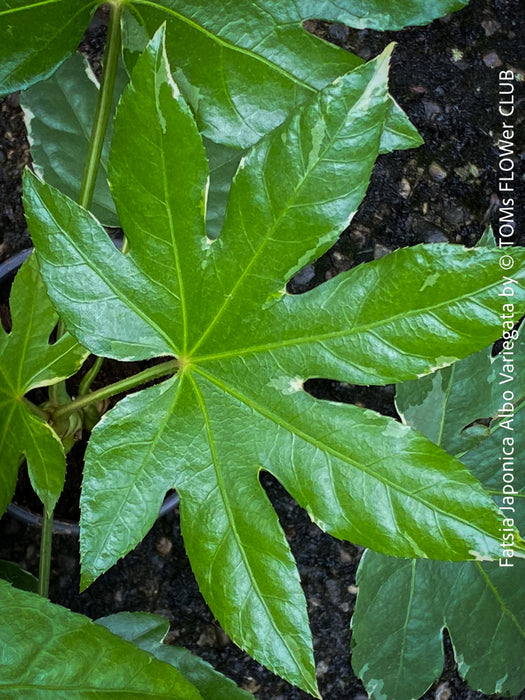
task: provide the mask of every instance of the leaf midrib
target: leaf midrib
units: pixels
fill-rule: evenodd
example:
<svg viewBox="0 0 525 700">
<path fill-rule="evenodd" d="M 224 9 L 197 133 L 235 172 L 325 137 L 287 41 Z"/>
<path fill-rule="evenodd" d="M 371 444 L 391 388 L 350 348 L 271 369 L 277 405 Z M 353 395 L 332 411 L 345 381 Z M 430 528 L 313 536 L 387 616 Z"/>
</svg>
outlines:
<svg viewBox="0 0 525 700">
<path fill-rule="evenodd" d="M 309 343 L 316 343 L 368 332 L 384 325 L 392 323 L 401 318 L 409 318 L 416 315 L 432 312 L 441 307 L 456 303 L 466 299 L 477 303 L 485 309 L 470 291 L 452 299 L 447 299 L 434 306 L 415 309 L 409 312 L 402 312 L 366 325 L 357 327 L 353 325 L 346 329 L 327 333 L 296 338 L 268 343 L 262 345 L 226 351 L 222 353 L 198 356 L 192 359 L 196 363 L 211 362 L 217 360 L 269 351 Z M 498 286 L 501 282 L 495 282 L 475 291 L 475 295 L 480 295 Z M 307 291 L 304 296 L 308 295 Z"/>
<path fill-rule="evenodd" d="M 482 536 L 494 540 L 494 537 L 469 520 L 460 517 L 453 513 L 449 513 L 427 501 L 416 497 L 420 490 L 415 494 L 405 489 L 400 485 L 390 481 L 385 476 L 376 474 L 368 465 L 364 465 L 351 459 L 347 455 L 328 445 L 322 443 L 271 411 L 227 384 L 213 375 L 195 366 L 194 371 L 226 393 L 244 404 L 267 419 L 272 421 L 278 425 L 314 447 L 323 451 L 377 480 L 377 481 L 426 507 L 430 512 L 442 515 L 446 518 L 460 523 L 469 529 L 478 531 Z"/>
<path fill-rule="evenodd" d="M 182 352 L 186 353 L 187 348 L 188 324 L 187 304 L 185 296 L 185 291 L 180 256 L 173 218 L 172 208 L 169 203 L 170 202 L 165 153 L 165 149 L 161 146 L 159 150 L 161 157 L 161 165 L 164 193 L 164 200 L 163 204 L 167 214 L 169 231 L 172 244 L 172 248 L 180 298 L 181 312 L 183 329 Z M 161 115 L 163 116 L 160 104 L 160 86 L 157 86 L 157 78 L 158 74 L 156 71 L 155 80 L 155 87 L 157 100 L 155 100 L 156 107 Z M 168 84 L 173 91 L 173 83 L 170 84 L 170 77 L 168 74 Z M 163 140 L 162 136 L 157 130 L 161 143 Z M 156 126 L 161 122 L 159 121 Z"/>
<path fill-rule="evenodd" d="M 253 588 L 256 592 L 258 599 L 262 604 L 266 612 L 267 618 L 272 626 L 277 636 L 287 648 L 290 658 L 294 660 L 299 673 L 306 683 L 307 687 L 310 687 L 311 680 L 306 677 L 303 671 L 303 666 L 297 659 L 295 654 L 290 647 L 288 641 L 276 626 L 273 614 L 269 611 L 265 597 L 260 590 L 256 579 L 253 574 L 251 565 L 247 559 L 243 544 L 235 526 L 235 519 L 229 501 L 227 494 L 227 489 L 222 478 L 220 463 L 216 449 L 215 442 L 204 398 L 194 378 L 189 373 L 189 378 L 203 416 L 218 486 L 225 509 L 227 513 L 228 521 L 234 536 L 246 570 Z"/>
<path fill-rule="evenodd" d="M 502 614 L 507 616 L 511 621 L 522 637 L 525 639 L 525 631 L 521 626 L 519 622 L 511 611 L 506 605 L 497 588 L 492 582 L 492 581 L 479 562 L 474 562 L 487 586 L 497 601 L 502 611 Z"/>
<path fill-rule="evenodd" d="M 264 252 L 267 245 L 282 222 L 293 208 L 293 202 L 297 199 L 302 189 L 309 180 L 312 174 L 321 163 L 325 161 L 326 154 L 331 150 L 338 139 L 342 130 L 348 122 L 349 116 L 366 96 L 370 83 L 352 105 L 333 134 L 328 140 L 326 147 L 321 151 L 316 160 L 311 166 L 306 168 L 302 178 L 277 217 L 275 219 L 271 200 L 268 195 L 269 210 L 273 221 L 248 263 L 239 276 L 206 328 L 192 349 L 191 354 L 195 352 L 209 335 L 236 295 L 238 289 L 248 276 L 256 262 Z M 268 144 L 265 156 L 265 161 L 261 169 L 264 187 L 266 187 L 266 174 L 264 170 L 272 143 Z M 377 130 L 376 123 L 352 136 L 356 137 L 373 130 Z M 244 211 L 239 203 L 239 211 L 245 233 L 247 229 L 244 225 Z M 383 132 L 386 116 L 386 110 L 382 122 L 381 135 Z M 376 144 L 378 152 L 380 142 L 380 135 Z M 302 159 L 302 149 L 299 149 L 299 153 Z M 326 125 L 324 121 L 323 126 L 326 134 Z M 359 189 L 359 183 L 353 189 Z"/>
</svg>

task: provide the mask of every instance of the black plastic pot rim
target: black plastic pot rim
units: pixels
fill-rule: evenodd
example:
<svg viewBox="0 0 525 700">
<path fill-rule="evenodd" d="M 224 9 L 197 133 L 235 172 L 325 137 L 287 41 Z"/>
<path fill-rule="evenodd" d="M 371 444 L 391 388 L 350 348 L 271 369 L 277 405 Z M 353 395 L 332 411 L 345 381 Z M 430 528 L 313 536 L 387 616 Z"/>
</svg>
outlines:
<svg viewBox="0 0 525 700">
<path fill-rule="evenodd" d="M 12 502 L 7 509 L 7 513 L 17 520 L 24 523 L 36 527 L 42 527 L 42 516 L 35 514 L 28 510 Z M 80 533 L 80 527 L 78 523 L 59 520 L 53 520 L 53 534 L 57 534 L 70 535 L 78 537 Z M 179 503 L 179 495 L 176 493 L 172 493 L 165 498 L 158 515 L 159 518 L 165 515 L 174 509 Z"/>
<path fill-rule="evenodd" d="M 21 522 L 36 527 L 42 527 L 42 516 L 35 514 L 28 510 L 16 504 L 12 503 L 8 506 L 7 511 L 12 517 Z M 6 277 L 16 271 L 23 263 L 31 253 L 33 248 L 23 250 L 0 264 L 0 284 L 4 281 Z M 60 534 L 70 535 L 78 537 L 80 533 L 80 528 L 78 523 L 59 520 L 53 520 L 53 534 Z M 173 493 L 166 496 L 160 509 L 158 517 L 162 517 L 175 508 L 179 503 L 179 497 L 177 493 Z M 120 248 L 123 241 L 117 240 L 114 244 Z"/>
</svg>

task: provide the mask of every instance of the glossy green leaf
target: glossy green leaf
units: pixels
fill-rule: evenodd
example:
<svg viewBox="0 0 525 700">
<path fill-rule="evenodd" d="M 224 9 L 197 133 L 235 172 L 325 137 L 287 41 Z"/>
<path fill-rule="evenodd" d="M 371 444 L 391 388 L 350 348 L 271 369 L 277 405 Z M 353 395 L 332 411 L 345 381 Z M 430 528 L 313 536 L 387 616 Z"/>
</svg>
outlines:
<svg viewBox="0 0 525 700">
<path fill-rule="evenodd" d="M 195 686 L 201 694 L 203 700 L 253 700 L 253 696 L 240 688 L 231 680 L 215 670 L 211 665 L 186 649 L 161 643 L 169 631 L 169 622 L 163 617 L 147 613 L 135 613 L 124 612 L 98 619 L 96 623 L 106 626 L 110 631 L 153 655 L 160 660 L 170 664 L 179 670 L 181 674 Z"/>
<path fill-rule="evenodd" d="M 0 96 L 29 86 L 38 80 L 49 76 L 66 57 L 75 51 L 100 0 L 0 0 L 0 28 L 2 39 L 0 43 Z"/>
<path fill-rule="evenodd" d="M 57 316 L 50 303 L 39 271 L 36 256 L 32 255 L 24 264 L 18 273 L 13 284 L 10 301 L 13 329 L 8 335 L 0 326 L 0 452 L 2 456 L 2 468 L 0 472 L 0 513 L 4 512 L 14 493 L 19 465 L 23 455 L 27 461 L 31 482 L 39 497 L 49 510 L 53 508 L 62 489 L 65 472 L 65 457 L 61 442 L 51 427 L 29 409 L 23 398 L 30 389 L 50 385 L 73 374 L 80 367 L 88 352 L 81 347 L 73 337 L 67 334 L 54 343 L 48 341 L 57 321 Z"/>
<path fill-rule="evenodd" d="M 146 698 L 177 700 L 202 700 L 200 693 L 171 665 L 159 661 L 150 654 L 139 649 L 84 616 L 69 611 L 39 596 L 12 588 L 9 584 L 0 580 L 0 603 L 2 611 L 2 624 L 0 628 L 0 698 L 34 698 L 54 700 L 104 698 L 122 698 L 126 700 L 142 700 Z"/>
<path fill-rule="evenodd" d="M 246 0 L 212 1 L 200 6 L 181 0 L 133 0 L 124 17 L 124 43 L 128 64 L 132 66 L 152 35 L 163 22 L 167 23 L 166 48 L 174 72 L 173 76 L 185 98 L 192 107 L 203 132 L 211 141 L 241 148 L 249 147 L 280 124 L 298 107 L 341 75 L 361 64 L 361 59 L 308 33 L 302 26 L 302 20 L 317 16 L 314 4 L 300 13 L 296 2 L 276 2 Z M 381 151 L 385 152 L 401 148 L 414 148 L 422 143 L 418 133 L 391 97 L 391 104 Z"/>
<path fill-rule="evenodd" d="M 478 349 L 497 336 L 500 323 L 496 290 L 501 280 L 498 252 L 437 245 L 405 250 L 351 271 L 303 295 L 294 297 L 282 292 L 289 277 L 333 244 L 363 198 L 391 104 L 387 89 L 388 49 L 382 56 L 335 81 L 281 127 L 254 146 L 242 160 L 233 182 L 221 237 L 214 242 L 205 235 L 207 163 L 197 128 L 170 75 L 159 31 L 137 64 L 117 115 L 110 164 L 111 190 L 131 248 L 128 256 L 117 252 L 95 218 L 52 188 L 27 175 L 25 197 L 28 218 L 50 293 L 68 327 L 95 353 L 123 359 L 141 359 L 158 355 L 177 356 L 181 371 L 176 377 L 125 398 L 97 424 L 88 448 L 81 505 L 81 546 L 84 587 L 133 547 L 152 524 L 165 491 L 174 486 L 181 496 L 181 524 L 187 550 L 203 595 L 231 638 L 265 665 L 311 693 L 317 693 L 305 602 L 289 546 L 257 476 L 261 468 L 272 472 L 320 526 L 335 535 L 394 554 L 456 559 L 495 557 L 499 551 L 497 509 L 465 468 L 422 436 L 388 418 L 351 406 L 317 401 L 303 390 L 304 380 L 315 375 L 366 383 L 412 378 Z M 525 291 L 517 285 L 517 301 L 523 309 Z"/>
<path fill-rule="evenodd" d="M 426 0 L 405 0 L 393 3 L 389 0 L 297 0 L 296 4 L 301 15 L 304 19 L 314 16 L 319 19 L 338 22 L 360 29 L 365 28 L 387 31 L 398 30 L 410 25 L 425 25 L 437 18 L 458 10 L 466 6 L 470 0 L 434 0 L 430 2 Z"/>
<path fill-rule="evenodd" d="M 43 179 L 74 199 L 78 199 L 84 168 L 87 158 L 89 143 L 98 95 L 98 83 L 85 58 L 76 52 L 50 78 L 33 86 L 21 94 L 21 105 L 24 109 L 34 171 Z M 112 131 L 112 120 L 110 119 L 103 150 L 91 210 L 104 225 L 117 227 L 119 223 L 107 181 L 107 162 Z M 122 65 L 118 72 L 114 96 L 115 107 L 128 79 L 125 70 Z"/>
<path fill-rule="evenodd" d="M 17 588 L 23 590 L 36 593 L 38 589 L 38 579 L 28 572 L 10 561 L 0 560 L 0 578 Z"/>
<path fill-rule="evenodd" d="M 500 560 L 489 563 L 470 562 L 460 563 L 397 560 L 372 552 L 365 553 L 358 571 L 359 592 L 352 622 L 354 632 L 352 666 L 363 681 L 372 699 L 405 700 L 421 696 L 441 673 L 443 665 L 442 629 L 446 626 L 451 637 L 460 673 L 472 687 L 486 693 L 518 694 L 525 686 L 525 612 L 523 605 L 525 562 L 508 554 L 514 550 L 514 526 L 525 528 L 525 479 L 516 459 L 525 452 L 525 381 L 520 370 L 513 381 L 514 412 L 496 416 L 503 403 L 502 395 L 509 387 L 498 383 L 498 376 L 503 364 L 502 355 L 491 359 L 490 348 L 453 365 L 454 373 L 446 369 L 428 378 L 398 386 L 397 403 L 405 419 L 452 452 L 477 442 L 461 459 L 493 495 L 505 519 L 500 537 Z M 512 341 L 511 352 L 517 369 L 525 370 L 525 344 L 522 339 Z M 465 431 L 465 425 L 493 411 L 490 426 L 475 434 Z M 503 482 L 503 466 L 513 481 Z M 504 448 L 508 459 L 503 464 Z"/>
</svg>

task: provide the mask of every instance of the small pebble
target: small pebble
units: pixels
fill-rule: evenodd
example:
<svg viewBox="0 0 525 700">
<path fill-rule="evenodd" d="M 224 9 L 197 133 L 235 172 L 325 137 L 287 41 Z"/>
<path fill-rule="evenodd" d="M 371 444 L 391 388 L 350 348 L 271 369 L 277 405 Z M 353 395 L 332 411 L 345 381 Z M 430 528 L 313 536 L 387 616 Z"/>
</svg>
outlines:
<svg viewBox="0 0 525 700">
<path fill-rule="evenodd" d="M 432 101 L 428 100 L 424 100 L 423 103 L 426 117 L 430 120 L 435 119 L 438 115 L 442 113 L 441 107 L 436 103 Z"/>
<path fill-rule="evenodd" d="M 494 19 L 488 19 L 481 22 L 481 25 L 483 28 L 487 37 L 493 36 L 497 32 L 502 28 L 499 22 Z"/>
<path fill-rule="evenodd" d="M 309 283 L 313 279 L 315 275 L 315 271 L 313 265 L 309 264 L 297 272 L 294 277 L 293 280 L 296 285 L 305 285 Z"/>
<path fill-rule="evenodd" d="M 167 538 L 168 537 L 162 536 L 156 544 L 156 549 L 162 557 L 167 557 L 171 553 L 173 545 L 172 541 Z"/>
<path fill-rule="evenodd" d="M 216 640 L 215 628 L 209 624 L 202 633 L 197 641 L 197 645 L 200 647 L 214 647 Z"/>
<path fill-rule="evenodd" d="M 248 676 L 246 681 L 242 686 L 243 689 L 253 694 L 257 692 L 260 688 L 262 686 L 258 683 L 257 683 L 255 679 L 249 676 Z"/>
<path fill-rule="evenodd" d="M 321 660 L 316 666 L 316 671 L 317 675 L 321 677 L 327 673 L 330 667 L 329 663 L 325 660 Z"/>
<path fill-rule="evenodd" d="M 381 258 L 392 252 L 391 249 L 387 248 L 388 247 L 381 245 L 383 244 L 375 244 L 374 251 L 374 259 L 376 260 Z"/>
<path fill-rule="evenodd" d="M 446 178 L 448 174 L 446 170 L 439 164 L 434 161 L 429 167 L 429 173 L 431 178 L 436 182 L 442 182 Z"/>
<path fill-rule="evenodd" d="M 447 237 L 439 230 L 435 230 L 430 233 L 425 237 L 425 241 L 429 243 L 439 243 L 448 241 Z"/>
<path fill-rule="evenodd" d="M 330 39 L 337 42 L 342 43 L 348 38 L 349 32 L 349 28 L 343 24 L 335 23 L 329 25 L 328 34 Z"/>
<path fill-rule="evenodd" d="M 435 692 L 435 700 L 450 700 L 451 696 L 451 690 L 448 683 L 444 682 L 438 687 Z"/>
<path fill-rule="evenodd" d="M 469 217 L 469 213 L 464 207 L 458 206 L 453 206 L 444 210 L 444 217 L 450 224 L 455 225 L 459 225 L 465 223 Z"/>
<path fill-rule="evenodd" d="M 410 196 L 411 192 L 411 186 L 407 179 L 403 177 L 401 180 L 399 187 L 399 192 L 400 196 L 406 199 Z"/>
<path fill-rule="evenodd" d="M 483 61 L 487 67 L 492 68 L 500 67 L 504 64 L 499 57 L 496 52 L 493 51 L 488 53 L 483 56 Z"/>
</svg>

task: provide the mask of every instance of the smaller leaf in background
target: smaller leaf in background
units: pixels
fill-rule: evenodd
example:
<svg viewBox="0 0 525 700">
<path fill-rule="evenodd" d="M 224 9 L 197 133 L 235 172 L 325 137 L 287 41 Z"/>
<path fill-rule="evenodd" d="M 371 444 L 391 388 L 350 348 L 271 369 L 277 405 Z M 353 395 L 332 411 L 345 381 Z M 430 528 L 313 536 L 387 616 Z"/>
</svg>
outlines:
<svg viewBox="0 0 525 700">
<path fill-rule="evenodd" d="M 463 562 L 401 561 L 369 551 L 365 553 L 358 570 L 359 591 L 353 619 L 353 668 L 363 681 L 372 699 L 405 700 L 421 696 L 441 672 L 443 663 L 442 630 L 446 625 L 451 638 L 460 674 L 472 687 L 486 693 L 518 694 L 525 686 L 525 610 L 523 604 L 523 587 L 525 579 L 525 561 L 509 556 L 508 551 L 513 551 L 514 525 L 525 530 L 525 474 L 518 468 L 515 456 L 525 454 L 525 332 L 521 330 L 512 350 L 515 366 L 520 369 L 513 382 L 514 406 L 510 432 L 495 414 L 501 404 L 504 388 L 499 384 L 497 375 L 502 357 L 491 358 L 491 347 L 431 376 L 398 385 L 396 401 L 406 421 L 452 452 L 474 446 L 460 457 L 492 495 L 499 506 L 505 506 L 501 538 L 501 562 Z M 477 433 L 463 428 L 482 414 L 494 416 L 488 426 Z M 512 452 L 504 464 L 503 438 L 512 439 Z M 513 480 L 503 482 L 503 467 Z"/>
<path fill-rule="evenodd" d="M 21 105 L 24 111 L 34 170 L 44 180 L 75 200 L 79 195 L 84 168 L 87 158 L 92 127 L 98 96 L 98 83 L 86 59 L 79 53 L 75 53 L 49 78 L 34 85 L 20 95 Z M 104 225 L 118 227 L 119 222 L 111 196 L 107 180 L 107 163 L 113 123 L 110 118 L 105 139 L 91 210 Z M 113 112 L 128 79 L 123 63 L 119 62 L 113 101 Z"/>
<path fill-rule="evenodd" d="M 383 31 L 399 30 L 406 26 L 415 25 L 425 25 L 437 18 L 458 10 L 467 5 L 470 0 L 434 0 L 430 2 L 426 0 L 406 0 L 396 3 L 386 0 L 296 0 L 296 4 L 301 15 L 306 19 L 310 17 L 347 24 L 352 27 L 360 29 L 368 28 Z"/>
<path fill-rule="evenodd" d="M 488 420 L 483 424 L 480 419 L 490 419 L 496 412 L 501 401 L 501 389 L 497 382 L 498 365 L 492 361 L 490 346 L 436 373 L 397 385 L 396 392 L 396 407 L 404 421 L 439 445 L 445 446 L 449 453 L 456 456 L 471 449 L 489 435 Z"/>
<path fill-rule="evenodd" d="M 52 603 L 40 596 L 13 588 L 10 584 L 0 580 L 0 606 L 2 610 L 2 623 L 0 627 L 0 697 L 13 698 L 76 698 L 81 699 L 109 697 L 165 700 L 204 700 L 199 691 L 171 665 L 162 662 L 82 615 L 70 611 Z"/>
<path fill-rule="evenodd" d="M 38 589 L 38 579 L 28 572 L 10 561 L 0 560 L 0 578 L 17 588 L 26 591 L 36 593 Z"/>
<path fill-rule="evenodd" d="M 233 681 L 217 671 L 208 663 L 184 648 L 164 644 L 163 641 L 169 630 L 169 622 L 163 617 L 148 613 L 136 612 L 138 613 L 123 612 L 99 619 L 95 623 L 105 626 L 112 632 L 142 649 L 151 653 L 160 660 L 170 664 L 179 670 L 181 674 L 197 688 L 204 700 L 253 700 L 253 695 L 237 686 Z"/>
<path fill-rule="evenodd" d="M 66 334 L 50 345 L 49 340 L 58 318 L 48 298 L 39 270 L 36 257 L 33 253 L 18 272 L 13 284 L 10 300 L 13 327 L 9 335 L 0 327 L 0 451 L 2 457 L 2 468 L 0 472 L 0 513 L 4 512 L 14 493 L 19 465 L 23 454 L 26 459 L 32 485 L 41 500 L 49 510 L 53 508 L 62 489 L 65 471 L 65 458 L 62 443 L 49 425 L 32 413 L 23 400 L 24 395 L 31 389 L 52 384 L 73 374 L 81 365 L 88 353 L 72 336 Z"/>
<path fill-rule="evenodd" d="M 123 21 L 124 55 L 128 69 L 132 67 L 160 25 L 166 21 L 166 48 L 178 87 L 194 111 L 205 136 L 215 142 L 246 149 L 284 121 L 289 114 L 337 77 L 360 65 L 363 61 L 350 53 L 321 40 L 304 30 L 294 2 L 267 2 L 210 0 L 192 5 L 182 0 L 134 0 L 127 6 Z"/>
<path fill-rule="evenodd" d="M 186 3 L 176 0 L 157 0 L 150 2 L 133 0 L 123 18 L 124 57 L 130 70 L 160 24 L 167 22 L 167 54 L 174 70 L 173 78 L 192 109 L 205 136 L 212 141 L 236 148 L 247 149 L 278 126 L 319 91 L 340 76 L 361 64 L 361 59 L 338 47 L 323 41 L 303 28 L 302 20 L 317 17 L 315 2 L 301 18 L 295 2 L 240 1 L 225 3 L 220 0 L 211 0 L 201 7 L 192 7 L 190 12 Z M 418 147 L 422 140 L 404 112 L 390 96 L 391 106 L 386 118 L 380 152 Z M 243 29 L 250 25 L 250 33 Z"/>
<path fill-rule="evenodd" d="M 0 22 L 2 39 L 0 43 L 0 96 L 27 87 L 42 78 L 49 76 L 60 63 L 77 48 L 96 8 L 100 4 L 100 0 L 53 0 L 46 2 L 38 0 L 0 0 Z"/>
<path fill-rule="evenodd" d="M 206 223 L 206 234 L 209 239 L 215 239 L 219 237 L 222 229 L 232 182 L 234 176 L 241 160 L 246 151 L 219 144 L 204 138 L 204 143 L 209 164 L 209 184 L 207 200 Z"/>
</svg>

